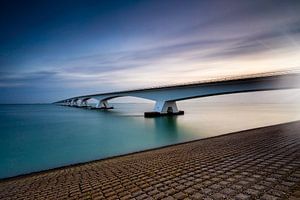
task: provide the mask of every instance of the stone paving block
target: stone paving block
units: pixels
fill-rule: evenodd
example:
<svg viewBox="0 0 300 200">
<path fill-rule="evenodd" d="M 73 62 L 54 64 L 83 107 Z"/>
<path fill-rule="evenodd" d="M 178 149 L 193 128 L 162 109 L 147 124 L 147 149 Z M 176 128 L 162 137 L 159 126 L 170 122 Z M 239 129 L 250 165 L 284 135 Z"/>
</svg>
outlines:
<svg viewBox="0 0 300 200">
<path fill-rule="evenodd" d="M 217 200 L 221 200 L 226 198 L 226 196 L 224 194 L 220 193 L 214 193 L 212 196 L 213 199 Z"/>
<path fill-rule="evenodd" d="M 163 200 L 174 200 L 176 199 L 171 196 L 169 196 L 162 199 Z"/>
<path fill-rule="evenodd" d="M 241 200 L 247 200 L 251 198 L 251 196 L 246 194 L 240 193 L 234 197 L 236 198 L 234 199 Z"/>
<path fill-rule="evenodd" d="M 267 194 L 265 194 L 260 198 L 263 200 L 278 200 L 279 198 L 275 196 Z"/>
<path fill-rule="evenodd" d="M 204 194 L 203 196 L 202 194 L 197 192 L 198 193 L 195 193 L 190 197 L 195 200 L 199 200 L 204 198 Z"/>
<path fill-rule="evenodd" d="M 201 192 L 207 195 L 212 193 L 213 191 L 213 190 L 208 188 L 204 188 L 204 190 L 203 188 Z"/>
<path fill-rule="evenodd" d="M 183 199 L 187 197 L 187 195 L 186 194 L 182 192 L 179 192 L 175 194 L 172 196 L 176 199 Z"/>
<path fill-rule="evenodd" d="M 222 190 L 221 189 L 221 193 L 225 194 L 226 196 L 230 196 L 236 193 L 236 191 L 230 188 L 226 188 Z"/>
</svg>

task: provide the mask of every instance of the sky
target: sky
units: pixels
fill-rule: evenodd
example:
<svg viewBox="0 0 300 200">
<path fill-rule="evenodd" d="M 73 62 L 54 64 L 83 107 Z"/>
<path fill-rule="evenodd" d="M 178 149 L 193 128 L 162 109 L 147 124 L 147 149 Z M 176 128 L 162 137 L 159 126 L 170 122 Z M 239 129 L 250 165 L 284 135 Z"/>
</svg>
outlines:
<svg viewBox="0 0 300 200">
<path fill-rule="evenodd" d="M 12 0 L 1 0 L 0 5 L 0 103 L 47 103 L 79 95 L 178 83 L 190 82 L 219 77 L 258 73 L 299 68 L 300 64 L 300 0 L 255 0 L 251 1 L 235 0 L 183 0 L 153 0 L 149 1 L 137 0 L 107 1 L 79 0 L 35 0 L 16 1 Z"/>
</svg>

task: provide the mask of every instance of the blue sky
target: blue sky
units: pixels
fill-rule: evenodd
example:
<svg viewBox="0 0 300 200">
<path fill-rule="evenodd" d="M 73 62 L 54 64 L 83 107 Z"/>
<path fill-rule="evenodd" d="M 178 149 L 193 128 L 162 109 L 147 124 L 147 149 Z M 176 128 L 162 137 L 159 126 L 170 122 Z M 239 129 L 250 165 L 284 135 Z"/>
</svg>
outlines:
<svg viewBox="0 0 300 200">
<path fill-rule="evenodd" d="M 11 1 L 5 0 L 0 2 L 0 103 L 39 103 L 51 102 L 72 96 L 109 91 L 194 81 L 215 77 L 253 73 L 278 70 L 300 67 L 300 1 L 259 0 L 249 1 L 234 0 L 218 1 L 203 1 L 199 0 L 189 1 L 164 0 L 160 1 L 55 1 L 29 1 Z"/>
</svg>

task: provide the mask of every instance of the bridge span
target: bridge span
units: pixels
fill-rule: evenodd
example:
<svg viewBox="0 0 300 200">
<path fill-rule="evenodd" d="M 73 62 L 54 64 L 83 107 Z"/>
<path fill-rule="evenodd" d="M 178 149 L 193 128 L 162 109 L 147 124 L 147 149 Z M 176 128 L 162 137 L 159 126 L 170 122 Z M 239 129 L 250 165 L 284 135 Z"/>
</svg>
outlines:
<svg viewBox="0 0 300 200">
<path fill-rule="evenodd" d="M 112 109 L 108 102 L 110 100 L 115 98 L 129 96 L 142 98 L 152 100 L 156 102 L 152 112 L 145 112 L 145 117 L 152 117 L 166 115 L 177 115 L 184 114 L 184 112 L 179 110 L 176 104 L 177 101 L 210 96 L 236 93 L 260 91 L 274 90 L 298 88 L 300 87 L 300 73 L 284 73 L 274 73 L 260 74 L 230 78 L 216 79 L 179 85 L 174 85 L 158 87 L 139 89 L 114 92 L 95 94 L 74 97 L 55 102 L 55 104 L 78 107 L 96 109 Z M 94 99 L 98 101 L 97 105 L 93 107 L 88 106 L 88 100 Z"/>
</svg>

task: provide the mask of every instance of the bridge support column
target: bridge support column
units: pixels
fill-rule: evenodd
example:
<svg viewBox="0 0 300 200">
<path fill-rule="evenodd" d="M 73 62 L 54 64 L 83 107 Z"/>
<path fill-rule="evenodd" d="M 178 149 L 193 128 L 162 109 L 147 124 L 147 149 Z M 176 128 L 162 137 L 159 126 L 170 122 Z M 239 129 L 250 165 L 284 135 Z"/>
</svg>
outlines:
<svg viewBox="0 0 300 200">
<path fill-rule="evenodd" d="M 108 104 L 107 100 L 99 100 L 99 101 L 96 106 L 95 109 L 103 109 L 104 110 L 109 109 L 113 109 L 113 107 Z"/>
<path fill-rule="evenodd" d="M 79 107 L 88 107 L 87 100 L 81 100 L 81 103 L 80 101 Z"/>
<path fill-rule="evenodd" d="M 155 104 L 154 111 L 152 112 L 145 112 L 144 115 L 146 117 L 151 117 L 166 116 L 179 115 L 183 115 L 184 113 L 184 111 L 179 111 L 177 107 L 177 105 L 175 101 L 157 101 Z"/>
<path fill-rule="evenodd" d="M 78 99 L 73 100 L 71 102 L 71 106 L 74 107 L 78 107 Z"/>
</svg>

